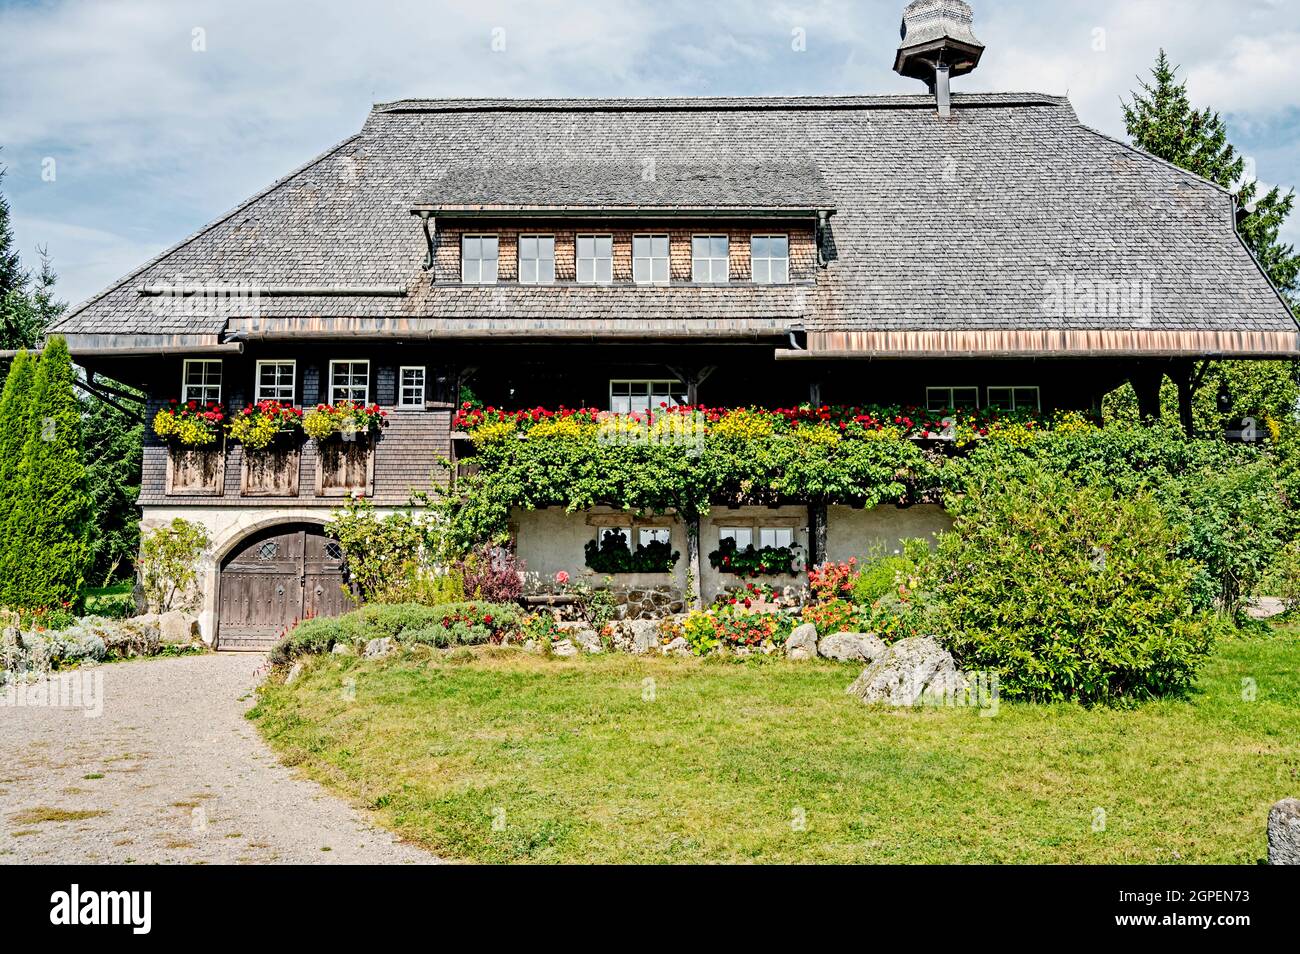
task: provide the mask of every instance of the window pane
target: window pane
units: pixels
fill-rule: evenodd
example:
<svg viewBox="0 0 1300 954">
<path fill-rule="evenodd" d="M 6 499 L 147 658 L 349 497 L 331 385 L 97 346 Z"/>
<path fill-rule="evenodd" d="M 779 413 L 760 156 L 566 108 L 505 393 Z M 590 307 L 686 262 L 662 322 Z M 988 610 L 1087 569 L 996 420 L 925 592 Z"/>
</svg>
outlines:
<svg viewBox="0 0 1300 954">
<path fill-rule="evenodd" d="M 793 542 L 793 530 L 789 528 L 760 528 L 760 547 L 790 547 Z"/>
<path fill-rule="evenodd" d="M 668 274 L 669 266 L 668 258 L 657 258 L 653 260 L 653 281 L 659 283 L 666 283 L 670 279 Z"/>
<path fill-rule="evenodd" d="M 775 283 L 788 283 L 788 259 L 782 258 L 771 261 L 771 275 L 770 280 Z"/>
<path fill-rule="evenodd" d="M 498 256 L 498 242 L 495 236 L 481 237 L 482 249 L 482 258 L 495 260 Z"/>
<path fill-rule="evenodd" d="M 728 256 L 728 238 L 725 236 L 716 236 L 711 238 L 711 256 L 717 258 L 719 257 L 724 258 Z"/>
<path fill-rule="evenodd" d="M 655 256 L 666 258 L 669 254 L 669 240 L 667 236 L 654 236 L 652 239 L 652 251 Z"/>
<path fill-rule="evenodd" d="M 651 260 L 648 258 L 634 258 L 633 265 L 633 279 L 637 282 L 646 282 L 652 280 Z"/>
<path fill-rule="evenodd" d="M 953 406 L 964 408 L 975 408 L 978 404 L 978 394 L 977 389 L 971 388 L 957 388 L 952 391 L 953 399 L 952 397 Z"/>
<path fill-rule="evenodd" d="M 537 268 L 538 264 L 536 258 L 522 258 L 519 264 L 519 281 L 522 283 L 535 283 L 537 280 Z"/>
<path fill-rule="evenodd" d="M 770 281 L 770 260 L 763 258 L 759 258 L 754 260 L 752 264 L 753 272 L 753 282 L 766 283 Z"/>
<path fill-rule="evenodd" d="M 637 257 L 648 257 L 651 253 L 652 242 L 650 236 L 634 236 L 633 241 L 633 255 Z"/>
<path fill-rule="evenodd" d="M 726 259 L 712 259 L 712 282 L 726 282 L 728 279 L 728 263 Z"/>
<path fill-rule="evenodd" d="M 608 283 L 612 281 L 612 260 L 608 258 L 597 258 L 596 263 L 596 281 L 602 283 Z"/>
<path fill-rule="evenodd" d="M 577 256 L 580 258 L 591 258 L 594 254 L 594 245 L 592 237 L 588 236 L 579 236 L 577 239 Z"/>
<path fill-rule="evenodd" d="M 767 237 L 759 236 L 754 236 L 751 241 L 751 255 L 755 258 L 765 258 L 769 256 L 769 246 Z"/>
<path fill-rule="evenodd" d="M 693 262 L 692 273 L 692 281 L 699 283 L 707 282 L 709 280 L 710 270 L 707 260 L 697 259 Z"/>
<path fill-rule="evenodd" d="M 625 381 L 616 381 L 611 383 L 611 393 L 618 395 L 626 395 L 631 393 L 631 382 Z"/>
<path fill-rule="evenodd" d="M 545 283 L 553 283 L 555 277 L 554 258 L 541 259 L 538 264 L 538 281 Z"/>
<path fill-rule="evenodd" d="M 780 235 L 782 236 L 769 236 L 768 239 L 770 252 L 768 253 L 773 257 L 788 258 L 788 236 Z"/>
<path fill-rule="evenodd" d="M 519 240 L 519 253 L 521 258 L 537 258 L 537 241 L 536 237 L 528 236 L 521 236 Z"/>
<path fill-rule="evenodd" d="M 585 258 L 581 257 L 577 261 L 577 280 L 581 282 L 591 283 L 594 279 L 594 259 L 587 257 Z"/>
<path fill-rule="evenodd" d="M 694 236 L 692 239 L 692 256 L 695 258 L 707 257 L 709 253 L 709 239 L 705 236 Z"/>
<path fill-rule="evenodd" d="M 595 240 L 596 252 L 597 256 L 607 258 L 612 255 L 612 236 L 598 236 Z"/>
<path fill-rule="evenodd" d="M 611 402 L 610 411 L 616 414 L 626 414 L 630 413 L 630 401 L 628 397 L 624 395 L 612 395 Z"/>
<path fill-rule="evenodd" d="M 988 388 L 988 402 L 991 406 L 1005 409 L 1009 408 L 1010 402 L 1010 397 L 1009 390 L 1005 388 Z"/>
<path fill-rule="evenodd" d="M 670 542 L 670 531 L 666 528 L 639 528 L 639 545 L 646 546 L 652 543 L 661 543 L 666 544 Z"/>
</svg>

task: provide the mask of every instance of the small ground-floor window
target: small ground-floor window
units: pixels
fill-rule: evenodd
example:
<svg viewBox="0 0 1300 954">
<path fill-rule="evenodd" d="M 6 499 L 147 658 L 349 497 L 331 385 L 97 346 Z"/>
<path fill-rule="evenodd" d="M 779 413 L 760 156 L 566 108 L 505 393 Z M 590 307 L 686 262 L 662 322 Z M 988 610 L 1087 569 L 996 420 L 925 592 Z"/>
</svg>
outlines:
<svg viewBox="0 0 1300 954">
<path fill-rule="evenodd" d="M 936 412 L 959 408 L 973 409 L 979 406 L 979 387 L 948 387 L 927 387 L 926 391 L 927 403 L 927 410 Z"/>
<path fill-rule="evenodd" d="M 987 390 L 987 405 L 1005 410 L 1040 410 L 1040 401 L 1039 390 L 1038 386 L 1001 386 L 997 387 L 989 386 Z"/>
<path fill-rule="evenodd" d="M 644 380 L 631 380 L 613 379 L 610 383 L 610 411 L 617 414 L 642 413 L 652 409 L 658 409 L 661 405 L 676 406 L 686 403 L 686 386 L 679 381 L 670 379 Z"/>
</svg>

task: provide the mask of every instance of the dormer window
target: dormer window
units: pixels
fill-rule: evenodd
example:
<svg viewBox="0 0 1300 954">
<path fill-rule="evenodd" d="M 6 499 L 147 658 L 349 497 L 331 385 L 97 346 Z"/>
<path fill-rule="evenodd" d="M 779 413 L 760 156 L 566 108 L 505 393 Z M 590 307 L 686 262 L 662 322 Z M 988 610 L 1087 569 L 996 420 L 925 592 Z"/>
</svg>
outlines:
<svg viewBox="0 0 1300 954">
<path fill-rule="evenodd" d="M 462 282 L 473 284 L 496 284 L 498 271 L 498 238 L 494 235 L 463 235 L 462 240 Z"/>
<path fill-rule="evenodd" d="M 578 283 L 608 284 L 612 282 L 612 235 L 577 235 L 576 240 L 576 274 Z"/>
<path fill-rule="evenodd" d="M 555 279 L 555 240 L 553 235 L 519 235 L 519 282 L 525 284 L 552 284 Z"/>
<path fill-rule="evenodd" d="M 664 235 L 633 235 L 633 281 L 639 284 L 667 284 L 669 280 L 669 236 Z"/>
<path fill-rule="evenodd" d="M 751 273 L 753 282 L 779 284 L 787 283 L 789 279 L 789 252 L 788 235 L 754 235 L 751 239 Z"/>
<path fill-rule="evenodd" d="M 692 280 L 697 283 L 726 283 L 729 278 L 729 240 L 727 235 L 697 235 L 692 237 Z"/>
</svg>

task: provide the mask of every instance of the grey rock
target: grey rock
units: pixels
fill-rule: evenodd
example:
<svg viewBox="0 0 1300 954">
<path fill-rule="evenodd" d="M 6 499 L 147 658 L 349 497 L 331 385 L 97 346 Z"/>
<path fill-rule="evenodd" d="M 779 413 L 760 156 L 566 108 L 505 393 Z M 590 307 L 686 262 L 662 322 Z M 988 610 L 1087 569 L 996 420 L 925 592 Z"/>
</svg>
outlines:
<svg viewBox="0 0 1300 954">
<path fill-rule="evenodd" d="M 923 701 L 927 687 L 933 683 L 938 693 L 956 685 L 956 678 L 961 678 L 952 656 L 930 637 L 910 637 L 892 644 L 881 655 L 868 665 L 846 691 L 861 698 L 867 704 L 881 703 L 897 706 L 911 706 Z"/>
<path fill-rule="evenodd" d="M 631 635 L 631 652 L 635 654 L 643 654 L 656 650 L 660 645 L 659 623 L 655 620 L 638 620 L 630 620 L 626 625 Z"/>
<path fill-rule="evenodd" d="M 1273 805 L 1270 809 L 1267 828 L 1268 844 L 1268 862 L 1273 865 L 1300 865 L 1300 798 L 1284 798 Z"/>
<path fill-rule="evenodd" d="M 391 637 L 374 638 L 367 642 L 364 651 L 365 658 L 381 658 L 390 654 L 393 650 L 392 640 Z"/>
<path fill-rule="evenodd" d="M 886 647 L 877 635 L 848 632 L 841 632 L 823 638 L 818 642 L 817 651 L 822 657 L 838 661 L 869 661 L 875 659 L 885 651 Z"/>
<path fill-rule="evenodd" d="M 572 643 L 589 653 L 600 653 L 604 651 L 599 635 L 592 629 L 585 625 L 568 630 L 568 636 Z"/>
<path fill-rule="evenodd" d="M 531 638 L 529 639 L 525 640 L 522 647 L 525 652 L 536 653 L 540 651 L 538 640 Z"/>
<path fill-rule="evenodd" d="M 678 636 L 673 639 L 667 644 L 663 646 L 662 651 L 664 655 L 690 656 L 692 653 L 690 645 L 684 637 Z"/>
<path fill-rule="evenodd" d="M 290 685 L 300 677 L 304 668 L 302 662 L 295 662 L 290 669 L 285 679 L 285 685 Z"/>
<path fill-rule="evenodd" d="M 351 648 L 349 644 L 344 642 L 336 642 L 331 649 L 331 653 L 337 655 L 351 655 Z"/>
<path fill-rule="evenodd" d="M 815 658 L 817 653 L 817 638 L 816 627 L 811 623 L 804 623 L 795 627 L 787 639 L 785 644 L 787 655 L 792 659 L 808 659 Z"/>
<path fill-rule="evenodd" d="M 571 657 L 577 655 L 578 649 L 569 638 L 563 638 L 552 643 L 551 651 L 553 655 L 563 657 Z"/>
<path fill-rule="evenodd" d="M 174 610 L 159 614 L 158 621 L 160 639 L 163 644 L 174 645 L 188 645 L 199 638 L 199 622 L 197 618 L 182 611 Z"/>
</svg>

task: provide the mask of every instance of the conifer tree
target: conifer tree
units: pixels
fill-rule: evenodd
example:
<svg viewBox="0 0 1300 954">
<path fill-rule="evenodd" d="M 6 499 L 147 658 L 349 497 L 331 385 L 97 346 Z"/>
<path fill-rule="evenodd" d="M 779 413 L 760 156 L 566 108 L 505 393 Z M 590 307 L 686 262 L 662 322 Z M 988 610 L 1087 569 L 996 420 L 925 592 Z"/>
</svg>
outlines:
<svg viewBox="0 0 1300 954">
<path fill-rule="evenodd" d="M 14 511 L 23 496 L 23 457 L 30 430 L 30 396 L 35 370 L 35 360 L 27 351 L 21 350 L 14 358 L 0 394 L 0 606 L 20 603 L 14 584 L 19 577 L 20 565 L 14 561 L 21 560 L 25 551 L 20 527 L 14 525 Z"/>
<path fill-rule="evenodd" d="M 38 364 L 31 395 L 30 431 L 24 453 L 22 491 L 15 506 L 24 509 L 21 518 L 23 565 L 16 578 L 21 589 L 18 602 L 29 607 L 54 607 L 66 605 L 79 610 L 89 550 L 90 502 L 86 487 L 80 404 L 74 391 L 74 370 L 65 338 L 55 335 L 48 339 Z"/>
</svg>

